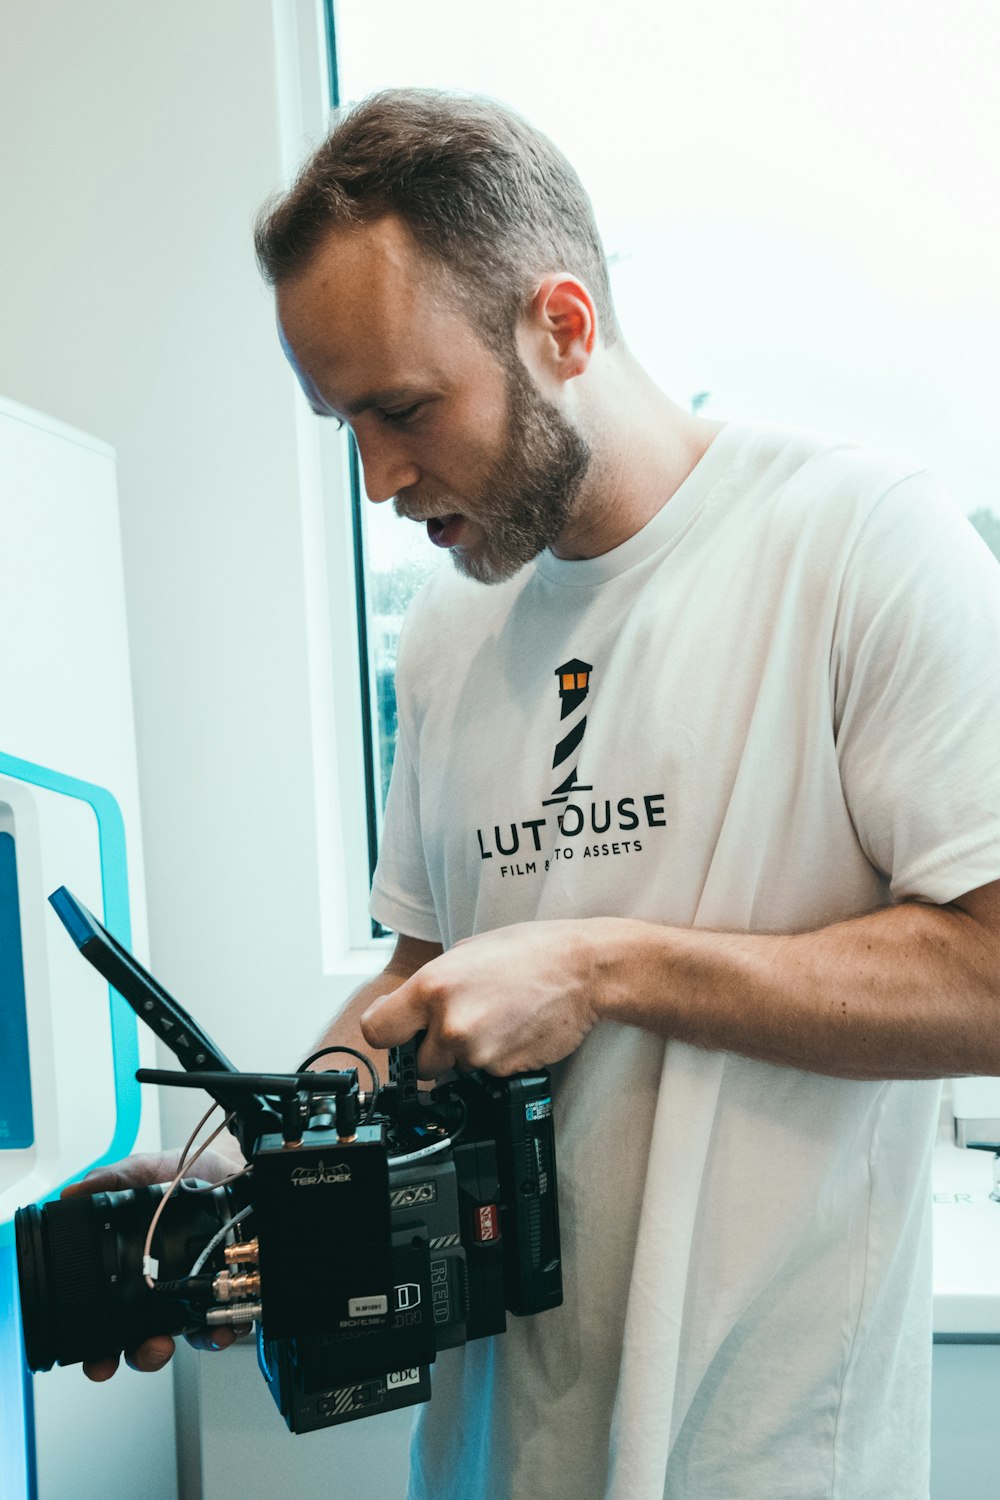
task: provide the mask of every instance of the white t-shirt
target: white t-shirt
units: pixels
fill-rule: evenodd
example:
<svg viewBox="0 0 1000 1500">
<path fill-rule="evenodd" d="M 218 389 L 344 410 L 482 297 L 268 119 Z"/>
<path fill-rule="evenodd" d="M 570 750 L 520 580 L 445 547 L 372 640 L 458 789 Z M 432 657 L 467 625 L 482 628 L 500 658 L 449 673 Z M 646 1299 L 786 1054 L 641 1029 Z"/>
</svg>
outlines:
<svg viewBox="0 0 1000 1500">
<path fill-rule="evenodd" d="M 604 556 L 569 563 L 547 554 L 506 584 L 486 588 L 445 570 L 419 596 L 405 625 L 398 667 L 399 741 L 371 910 L 389 928 L 449 946 L 466 936 L 522 920 L 619 914 L 663 924 L 755 932 L 811 930 L 904 899 L 943 903 L 1000 876 L 1000 575 L 993 557 L 931 476 L 806 431 L 729 422 L 673 497 L 644 529 Z M 852 1082 L 665 1041 L 640 1029 L 603 1023 L 554 1071 L 565 1305 L 439 1357 L 413 1445 L 412 1500 L 921 1500 L 927 1493 L 931 1309 L 928 1169 L 939 1098 L 937 1082 Z"/>
</svg>

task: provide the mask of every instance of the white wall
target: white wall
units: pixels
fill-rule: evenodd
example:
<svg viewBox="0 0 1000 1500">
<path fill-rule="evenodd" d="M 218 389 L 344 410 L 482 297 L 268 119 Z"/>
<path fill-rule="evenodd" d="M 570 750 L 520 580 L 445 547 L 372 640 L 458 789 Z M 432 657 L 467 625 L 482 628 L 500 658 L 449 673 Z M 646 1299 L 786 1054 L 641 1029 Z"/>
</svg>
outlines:
<svg viewBox="0 0 1000 1500">
<path fill-rule="evenodd" d="M 346 497 L 328 495 L 326 533 L 318 491 L 321 442 L 337 442 L 309 417 L 274 338 L 272 296 L 259 280 L 250 241 L 253 214 L 325 125 L 321 32 L 317 0 L 274 0 L 249 0 L 3 0 L 0 11 L 0 392 L 91 432 L 117 449 L 153 967 L 240 1066 L 292 1066 L 374 956 L 346 953 L 366 936 L 358 724 Z M 166 1112 L 175 1135 L 194 1100 L 171 1095 Z M 342 461 L 339 448 L 324 459 L 335 490 Z M 323 565 L 327 549 L 333 557 L 332 614 Z"/>
<path fill-rule="evenodd" d="M 320 0 L 0 0 L 0 393 L 94 434 L 117 451 L 152 967 L 239 1066 L 292 1067 L 378 954 L 362 950 L 368 934 L 352 569 L 341 441 L 311 418 L 276 343 L 271 293 L 259 282 L 251 244 L 252 216 L 324 130 L 327 102 Z M 179 1360 L 182 1494 L 200 1496 L 202 1471 L 233 1456 L 231 1436 L 198 1411 L 198 1392 Z M 200 1094 L 164 1094 L 165 1138 L 178 1141 L 202 1107 Z M 386 1464 L 397 1492 L 405 1466 L 402 1426 Z M 350 1433 L 337 1445 L 342 1474 L 353 1486 L 355 1441 Z M 95 1432 L 93 1452 L 76 1454 L 81 1474 L 100 1473 L 102 1434 Z"/>
</svg>

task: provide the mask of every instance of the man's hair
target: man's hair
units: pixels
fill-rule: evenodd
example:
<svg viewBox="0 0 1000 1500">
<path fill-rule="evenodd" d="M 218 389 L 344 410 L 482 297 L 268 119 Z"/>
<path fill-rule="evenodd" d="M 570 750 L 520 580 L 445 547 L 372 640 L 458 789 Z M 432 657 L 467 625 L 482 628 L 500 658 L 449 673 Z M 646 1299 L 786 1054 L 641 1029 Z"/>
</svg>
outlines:
<svg viewBox="0 0 1000 1500">
<path fill-rule="evenodd" d="M 425 254 L 448 272 L 470 321 L 502 356 L 511 352 L 517 324 L 542 276 L 563 269 L 580 278 L 594 297 L 600 334 L 606 345 L 618 340 L 606 260 L 589 199 L 571 165 L 547 138 L 510 109 L 486 98 L 421 89 L 394 89 L 380 92 L 339 113 L 330 134 L 304 165 L 291 190 L 264 206 L 255 225 L 255 246 L 262 275 L 274 287 L 302 273 L 331 230 L 369 224 L 390 213 L 399 216 Z"/>
</svg>

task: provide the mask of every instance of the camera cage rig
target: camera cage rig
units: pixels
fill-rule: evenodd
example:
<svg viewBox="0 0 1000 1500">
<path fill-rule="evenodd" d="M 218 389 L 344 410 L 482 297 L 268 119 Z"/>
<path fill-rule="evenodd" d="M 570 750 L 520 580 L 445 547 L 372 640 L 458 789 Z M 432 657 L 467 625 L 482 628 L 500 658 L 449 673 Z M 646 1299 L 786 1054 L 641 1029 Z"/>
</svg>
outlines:
<svg viewBox="0 0 1000 1500">
<path fill-rule="evenodd" d="M 226 1113 L 225 1121 L 248 1165 L 216 1186 L 193 1183 L 183 1175 L 215 1136 L 193 1149 L 193 1134 L 170 1186 L 142 1188 L 86 1199 L 26 1208 L 16 1214 L 24 1325 L 33 1370 L 105 1355 L 105 1334 L 121 1350 L 156 1332 L 189 1330 L 204 1324 L 258 1325 L 258 1360 L 266 1382 L 290 1430 L 304 1432 L 430 1399 L 429 1368 L 440 1350 L 505 1331 L 507 1312 L 526 1317 L 562 1304 L 562 1285 L 551 1083 L 545 1069 L 501 1079 L 482 1072 L 446 1076 L 432 1090 L 418 1088 L 416 1055 L 423 1034 L 389 1051 L 389 1081 L 381 1084 L 371 1059 L 349 1047 L 322 1047 L 291 1073 L 240 1073 L 187 1013 L 65 886 L 48 898 L 80 952 L 178 1058 L 183 1070 L 138 1069 L 139 1082 L 204 1089 Z M 362 1092 L 356 1069 L 307 1072 L 323 1057 L 344 1052 L 366 1066 L 372 1086 Z M 90 1292 L 74 1300 L 80 1262 Z M 253 1214 L 253 1239 L 245 1240 L 242 1222 Z M 70 1257 L 65 1236 L 79 1240 Z"/>
</svg>

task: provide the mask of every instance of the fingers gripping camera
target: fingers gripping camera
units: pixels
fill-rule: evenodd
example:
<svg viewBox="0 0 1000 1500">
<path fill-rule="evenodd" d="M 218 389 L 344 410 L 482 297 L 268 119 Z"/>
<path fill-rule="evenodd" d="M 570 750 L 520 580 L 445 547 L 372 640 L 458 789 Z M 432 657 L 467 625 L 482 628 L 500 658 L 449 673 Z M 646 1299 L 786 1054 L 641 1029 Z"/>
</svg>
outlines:
<svg viewBox="0 0 1000 1500">
<path fill-rule="evenodd" d="M 206 1195 L 181 1186 L 162 1207 L 151 1237 L 150 1224 L 164 1189 L 146 1188 L 21 1209 L 17 1216 L 18 1259 L 28 1361 L 33 1369 L 114 1355 L 154 1333 L 187 1331 L 207 1323 L 258 1324 L 260 1368 L 291 1431 L 304 1432 L 430 1399 L 429 1368 L 439 1350 L 505 1330 L 507 1311 L 527 1316 L 561 1304 L 562 1288 L 551 1093 L 546 1072 L 503 1079 L 472 1073 L 426 1093 L 417 1089 L 415 1056 L 419 1038 L 390 1054 L 390 1084 L 362 1096 L 356 1072 L 240 1075 L 192 1020 L 64 887 L 51 900 L 81 950 L 176 1053 L 189 1073 L 139 1072 L 143 1080 L 203 1087 L 226 1109 L 249 1166 L 237 1180 Z"/>
</svg>

